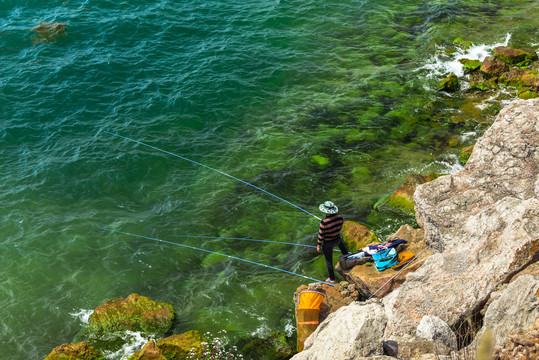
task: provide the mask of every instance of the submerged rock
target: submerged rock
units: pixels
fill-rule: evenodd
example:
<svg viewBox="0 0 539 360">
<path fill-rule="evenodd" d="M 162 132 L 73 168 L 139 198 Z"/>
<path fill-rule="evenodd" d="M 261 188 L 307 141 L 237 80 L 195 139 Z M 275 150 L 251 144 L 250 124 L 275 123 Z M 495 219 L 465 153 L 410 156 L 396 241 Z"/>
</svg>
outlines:
<svg viewBox="0 0 539 360">
<path fill-rule="evenodd" d="M 61 35 L 65 34 L 65 27 L 68 26 L 64 23 L 52 22 L 42 22 L 30 31 L 37 33 L 34 37 L 34 42 L 46 43 L 55 42 Z"/>
<path fill-rule="evenodd" d="M 460 87 L 459 79 L 458 78 L 455 74 L 451 74 L 450 76 L 440 81 L 439 85 L 439 89 L 440 91 L 453 92 L 458 91 Z"/>
<path fill-rule="evenodd" d="M 395 210 L 402 211 L 407 213 L 414 214 L 414 206 L 413 195 L 418 185 L 434 180 L 438 176 L 435 174 L 424 175 L 414 174 L 410 174 L 405 180 L 402 185 L 391 194 L 389 198 L 382 202 L 377 208 L 383 210 L 384 207 L 388 207 Z"/>
<path fill-rule="evenodd" d="M 64 344 L 53 349 L 53 351 L 43 360 L 105 360 L 105 357 L 101 353 L 86 342 L 79 342 L 75 343 L 70 343 Z"/>
<path fill-rule="evenodd" d="M 88 327 L 82 331 L 78 338 L 85 340 L 92 344 L 99 344 L 100 347 L 115 348 L 126 342 L 125 331 L 139 332 L 147 336 L 162 337 L 170 330 L 174 320 L 174 309 L 171 305 L 151 300 L 149 298 L 136 294 L 132 294 L 124 299 L 114 299 L 108 300 L 95 309 L 90 319 Z"/>
<path fill-rule="evenodd" d="M 246 359 L 269 360 L 284 360 L 289 359 L 297 352 L 295 348 L 296 346 L 295 341 L 294 341 L 283 334 L 278 332 L 273 332 L 264 338 L 254 338 L 249 341 L 249 343 L 242 347 L 241 353 Z"/>
<path fill-rule="evenodd" d="M 503 46 L 499 46 L 494 49 L 494 57 L 498 58 L 508 64 L 526 65 L 533 61 L 538 59 L 538 57 L 534 50 L 526 49 L 517 49 Z"/>
<path fill-rule="evenodd" d="M 487 56 L 484 60 L 479 71 L 488 78 L 499 76 L 503 73 L 509 70 L 509 66 L 504 62 L 496 58 L 491 56 Z"/>
</svg>

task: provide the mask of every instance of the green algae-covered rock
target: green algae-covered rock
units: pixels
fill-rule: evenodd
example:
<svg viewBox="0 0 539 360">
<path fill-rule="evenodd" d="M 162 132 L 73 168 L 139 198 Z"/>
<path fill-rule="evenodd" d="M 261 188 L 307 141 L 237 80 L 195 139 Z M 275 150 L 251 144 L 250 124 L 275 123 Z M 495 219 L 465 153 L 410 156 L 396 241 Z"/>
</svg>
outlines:
<svg viewBox="0 0 539 360">
<path fill-rule="evenodd" d="M 463 59 L 459 59 L 459 61 L 463 66 L 464 69 L 468 72 L 479 70 L 482 64 L 481 61 L 477 60 L 472 60 L 464 58 Z"/>
<path fill-rule="evenodd" d="M 497 77 L 503 73 L 509 70 L 509 66 L 504 62 L 496 58 L 491 56 L 487 56 L 483 61 L 482 66 L 481 64 L 480 70 L 483 75 L 488 78 Z"/>
<path fill-rule="evenodd" d="M 454 44 L 465 50 L 468 50 L 472 45 L 473 44 L 469 41 L 466 41 L 461 38 L 462 37 L 456 37 L 458 38 L 454 39 L 453 44 Z"/>
<path fill-rule="evenodd" d="M 179 335 L 174 335 L 157 341 L 156 345 L 159 349 L 162 355 L 168 360 L 182 360 L 190 358 L 198 359 L 201 358 L 205 342 L 207 345 L 207 339 L 198 331 L 192 330 Z M 128 360 L 139 360 L 133 357 Z"/>
<path fill-rule="evenodd" d="M 151 300 L 149 298 L 136 294 L 132 294 L 124 299 L 114 299 L 108 300 L 95 309 L 90 319 L 88 327 L 82 330 L 77 339 L 84 340 L 95 346 L 108 349 L 117 349 L 128 340 L 125 331 L 139 332 L 146 336 L 161 337 L 165 335 L 170 329 L 174 320 L 174 309 L 171 305 Z"/>
<path fill-rule="evenodd" d="M 537 53 L 533 50 L 527 49 L 517 49 L 509 47 L 501 46 L 494 49 L 494 57 L 495 57 L 509 64 L 515 64 L 518 66 L 525 66 L 538 59 Z"/>
<path fill-rule="evenodd" d="M 530 86 L 539 87 L 539 72 L 533 70 L 521 69 L 513 69 L 502 74 L 499 81 L 505 86 L 520 88 L 524 86 Z"/>
<path fill-rule="evenodd" d="M 460 87 L 459 81 L 458 77 L 454 74 L 451 74 L 450 76 L 440 81 L 439 86 L 439 90 L 442 91 L 453 92 L 457 91 Z"/>
<path fill-rule="evenodd" d="M 380 205 L 377 209 L 383 210 L 387 208 L 411 214 L 414 214 L 414 207 L 413 196 L 417 186 L 424 183 L 432 181 L 439 176 L 435 174 L 431 174 L 427 176 L 417 174 L 413 174 L 408 176 L 401 186 L 393 192 L 391 196 Z"/>
<path fill-rule="evenodd" d="M 160 349 L 156 345 L 155 340 L 150 340 L 141 350 L 131 356 L 128 360 L 169 360 L 164 357 Z"/>
<path fill-rule="evenodd" d="M 490 90 L 490 88 L 487 81 L 482 81 L 478 82 L 476 81 L 472 81 L 469 86 L 468 90 L 473 91 L 473 90 L 486 91 Z"/>
<path fill-rule="evenodd" d="M 270 360 L 283 360 L 291 358 L 296 352 L 296 345 L 294 341 L 283 334 L 278 332 L 272 332 L 265 338 L 255 338 L 242 348 L 241 352 L 245 359 Z"/>
<path fill-rule="evenodd" d="M 524 88 L 523 90 L 518 92 L 518 96 L 520 99 L 527 100 L 537 98 L 539 97 L 539 93 L 535 92 L 528 88 Z"/>
<path fill-rule="evenodd" d="M 52 352 L 43 360 L 106 360 L 104 356 L 97 350 L 87 343 L 85 342 L 78 342 L 76 343 L 70 343 L 64 344 L 53 349 Z"/>
<path fill-rule="evenodd" d="M 459 159 L 459 162 L 464 165 L 465 164 L 466 164 L 473 151 L 474 145 L 466 147 L 464 147 L 461 151 Z"/>
<path fill-rule="evenodd" d="M 369 229 L 364 225 L 351 221 L 345 221 L 343 225 L 342 232 L 344 242 L 345 241 L 347 248 L 350 252 L 355 252 L 373 242 L 377 242 L 378 240 L 377 236 Z"/>
</svg>

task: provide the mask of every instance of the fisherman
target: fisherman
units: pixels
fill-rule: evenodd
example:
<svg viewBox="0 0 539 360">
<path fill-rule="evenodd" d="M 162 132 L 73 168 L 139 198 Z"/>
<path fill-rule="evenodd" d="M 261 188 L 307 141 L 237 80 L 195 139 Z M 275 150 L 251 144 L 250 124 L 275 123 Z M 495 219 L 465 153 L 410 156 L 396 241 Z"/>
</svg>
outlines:
<svg viewBox="0 0 539 360">
<path fill-rule="evenodd" d="M 342 226 L 344 221 L 342 215 L 338 214 L 338 208 L 332 201 L 327 201 L 319 206 L 319 210 L 326 214 L 325 218 L 321 220 L 319 230 L 317 244 L 317 250 L 320 254 L 321 250 L 324 255 L 328 273 L 328 277 L 325 282 L 330 283 L 335 283 L 335 277 L 333 263 L 333 247 L 338 246 L 343 255 L 349 254 L 341 235 Z"/>
</svg>

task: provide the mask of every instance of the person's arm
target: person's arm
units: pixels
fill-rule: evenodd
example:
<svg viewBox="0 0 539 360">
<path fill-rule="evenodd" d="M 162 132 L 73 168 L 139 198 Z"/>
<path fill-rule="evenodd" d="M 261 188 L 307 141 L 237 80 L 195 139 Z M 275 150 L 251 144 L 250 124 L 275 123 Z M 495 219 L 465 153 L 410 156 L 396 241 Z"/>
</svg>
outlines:
<svg viewBox="0 0 539 360">
<path fill-rule="evenodd" d="M 317 241 L 317 251 L 319 252 L 321 251 L 321 247 L 323 244 L 325 227 L 324 226 L 322 221 L 320 224 Z"/>
</svg>

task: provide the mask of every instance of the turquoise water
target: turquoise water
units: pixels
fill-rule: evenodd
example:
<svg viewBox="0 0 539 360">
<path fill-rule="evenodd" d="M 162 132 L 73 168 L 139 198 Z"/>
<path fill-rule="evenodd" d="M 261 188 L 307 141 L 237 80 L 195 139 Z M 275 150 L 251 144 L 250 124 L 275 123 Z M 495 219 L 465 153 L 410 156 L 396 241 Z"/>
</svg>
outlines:
<svg viewBox="0 0 539 360">
<path fill-rule="evenodd" d="M 172 235 L 229 236 L 313 244 L 318 220 L 262 192 L 191 163 L 103 133 L 109 131 L 133 138 L 239 177 L 318 215 L 318 204 L 331 198 L 347 219 L 365 223 L 383 238 L 414 218 L 370 212 L 377 199 L 400 184 L 411 173 L 444 173 L 459 170 L 457 159 L 460 147 L 472 144 L 502 105 L 516 96 L 511 92 L 470 96 L 438 94 L 435 83 L 455 69 L 455 54 L 467 53 L 451 44 L 457 35 L 476 44 L 466 55 L 480 57 L 498 44 L 539 48 L 538 1 L 335 1 L 156 1 L 4 1 L 0 2 L 0 172 L 0 250 L 0 334 L 5 358 L 43 359 L 55 346 L 72 341 L 90 311 L 107 299 L 137 293 L 174 305 L 178 313 L 174 332 L 227 330 L 234 339 L 276 331 L 294 333 L 292 292 L 305 281 L 300 278 L 229 259 L 99 230 L 100 226 L 187 244 L 233 255 L 321 279 L 326 277 L 323 259 L 305 248 L 223 240 L 179 239 Z M 32 30 L 42 22 L 65 23 L 65 33 L 41 43 Z M 126 358 L 122 352 L 107 354 L 110 359 Z"/>
</svg>

